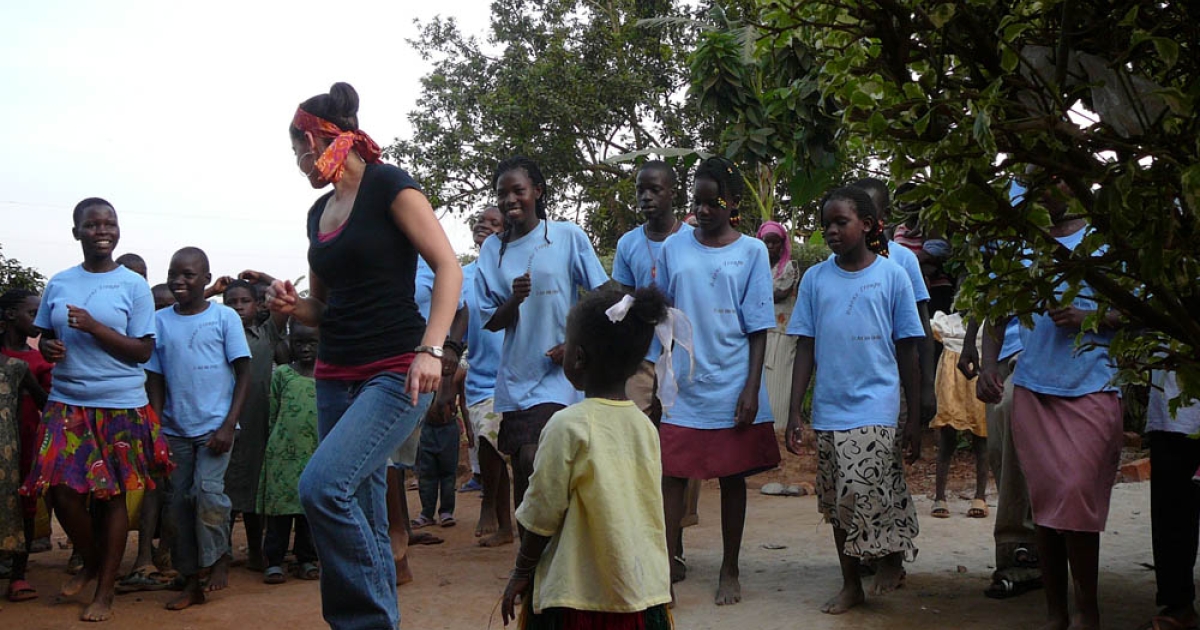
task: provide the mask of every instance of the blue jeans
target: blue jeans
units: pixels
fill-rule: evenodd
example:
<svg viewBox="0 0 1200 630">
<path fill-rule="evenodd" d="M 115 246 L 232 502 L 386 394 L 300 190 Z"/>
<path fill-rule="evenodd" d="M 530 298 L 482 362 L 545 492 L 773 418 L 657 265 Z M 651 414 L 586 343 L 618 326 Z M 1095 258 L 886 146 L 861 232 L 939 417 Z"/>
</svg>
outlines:
<svg viewBox="0 0 1200 630">
<path fill-rule="evenodd" d="M 423 394 L 415 407 L 404 390 L 406 375 L 386 372 L 362 382 L 318 380 L 316 384 L 319 444 L 299 481 L 300 497 L 322 567 L 320 581 L 324 619 L 334 630 L 395 629 L 399 624 L 395 571 L 388 532 L 385 465 L 389 457 L 417 426 L 432 398 Z"/>
<path fill-rule="evenodd" d="M 175 531 L 172 553 L 172 562 L 175 569 L 185 576 L 196 576 L 202 568 L 210 567 L 229 551 L 231 502 L 224 490 L 224 480 L 230 457 L 230 451 L 219 454 L 205 446 L 210 435 L 191 438 L 166 435 L 176 467 L 172 473 L 169 512 Z"/>
</svg>

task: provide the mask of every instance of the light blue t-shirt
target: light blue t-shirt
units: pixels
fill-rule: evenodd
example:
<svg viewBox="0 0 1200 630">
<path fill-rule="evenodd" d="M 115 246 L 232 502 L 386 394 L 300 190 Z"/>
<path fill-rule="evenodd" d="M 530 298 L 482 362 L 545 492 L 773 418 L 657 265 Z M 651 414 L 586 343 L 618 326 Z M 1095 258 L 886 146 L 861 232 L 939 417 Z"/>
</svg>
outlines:
<svg viewBox="0 0 1200 630">
<path fill-rule="evenodd" d="M 775 328 L 773 280 L 766 247 L 760 240 L 743 235 L 725 247 L 709 247 L 700 243 L 693 232 L 668 237 L 659 256 L 657 284 L 674 306 L 684 312 L 691 322 L 693 331 L 694 369 L 687 351 L 677 344 L 673 354 L 673 366 L 679 389 L 675 405 L 664 411 L 663 422 L 694 429 L 722 429 L 734 427 L 736 406 L 750 370 L 749 334 Z M 760 385 L 755 423 L 772 422 L 772 416 L 764 382 Z"/>
<path fill-rule="evenodd" d="M 423 319 L 427 322 L 430 314 L 435 274 L 424 259 L 418 254 L 416 272 L 414 282 L 414 298 Z M 465 278 L 464 287 L 459 299 L 457 308 L 462 309 L 465 305 L 464 299 L 465 293 Z"/>
<path fill-rule="evenodd" d="M 145 279 L 121 265 L 105 273 L 91 273 L 76 265 L 52 277 L 43 293 L 35 322 L 37 328 L 53 331 L 55 337 L 63 342 L 67 353 L 56 366 L 48 400 L 69 405 L 110 409 L 131 409 L 144 407 L 148 402 L 145 390 L 145 374 L 140 364 L 121 360 L 102 348 L 93 335 L 68 327 L 68 305 L 86 309 L 94 320 L 130 338 L 153 337 L 155 333 L 153 296 Z"/>
<path fill-rule="evenodd" d="M 1157 370 L 1151 373 L 1153 386 L 1150 390 L 1145 431 L 1161 431 L 1193 435 L 1200 433 L 1200 401 L 1179 408 L 1173 417 L 1170 412 L 1169 401 L 1179 396 L 1180 392 L 1175 373 Z"/>
<path fill-rule="evenodd" d="M 901 267 L 878 256 L 871 266 L 856 272 L 844 271 L 832 260 L 827 260 L 808 270 L 801 281 L 796 304 L 787 331 L 789 335 L 812 337 L 814 341 L 815 378 L 813 404 L 813 428 L 822 431 L 844 431 L 867 426 L 896 426 L 900 409 L 900 383 L 895 342 L 899 340 L 925 337 L 913 296 L 911 283 Z"/>
<path fill-rule="evenodd" d="M 157 334 L 155 350 L 145 369 L 163 375 L 166 385 L 166 395 L 161 420 L 164 433 L 178 437 L 194 438 L 209 434 L 220 428 L 229 412 L 236 380 L 232 364 L 235 360 L 251 356 L 240 318 L 233 309 L 210 302 L 205 310 L 194 315 L 180 315 L 174 307 L 161 309 L 155 315 Z"/>
<path fill-rule="evenodd" d="M 1004 332 L 1004 336 L 998 360 L 1004 361 L 1023 350 L 1021 339 L 1021 327 L 1019 319 L 1013 317 L 1009 321 Z"/>
<path fill-rule="evenodd" d="M 1024 349 L 1013 376 L 1014 384 L 1037 393 L 1063 397 L 1076 397 L 1098 392 L 1117 391 L 1110 383 L 1116 373 L 1106 350 L 1114 335 L 1114 331 L 1103 329 L 1098 333 L 1084 333 L 1084 344 L 1095 343 L 1101 345 L 1082 351 L 1076 348 L 1076 338 L 1080 330 L 1056 326 L 1048 314 L 1033 314 L 1033 329 L 1021 327 L 1021 342 Z M 1097 304 L 1093 301 L 1091 289 L 1084 285 L 1072 305 L 1083 310 L 1096 310 Z M 1084 228 L 1073 234 L 1055 239 L 1069 251 L 1079 246 L 1088 230 Z M 1069 288 L 1064 282 L 1055 291 L 1060 295 Z"/>
<path fill-rule="evenodd" d="M 579 299 L 579 289 L 594 290 L 608 281 L 608 277 L 594 251 L 592 244 L 580 227 L 570 222 L 542 221 L 530 233 L 509 242 L 502 258 L 500 235 L 490 236 L 482 246 L 475 273 L 475 296 L 479 303 L 481 323 L 486 324 L 500 306 L 511 297 L 513 280 L 527 272 L 531 274 L 531 293 L 521 305 L 515 324 L 506 329 L 495 387 L 494 408 L 497 412 L 525 410 L 542 403 L 575 404 L 583 397 L 568 381 L 561 366 L 556 365 L 545 353 L 565 341 L 566 318 L 570 309 Z"/>
<path fill-rule="evenodd" d="M 914 252 L 908 248 L 888 240 L 888 255 L 885 259 L 901 267 L 910 281 L 910 285 L 913 293 L 915 302 L 926 302 L 930 301 L 930 295 L 925 284 L 919 261 Z M 832 261 L 836 258 L 836 254 L 830 254 L 827 260 Z"/>
<path fill-rule="evenodd" d="M 657 259 L 665 241 L 654 241 L 647 238 L 644 225 L 629 231 L 619 239 L 613 263 L 613 279 L 620 284 L 638 289 L 654 285 L 657 274 Z M 655 336 L 644 360 L 655 362 L 661 353 L 661 345 Z M 676 234 L 690 234 L 695 227 L 682 222 Z"/>
<path fill-rule="evenodd" d="M 477 269 L 477 262 L 473 262 L 463 267 L 463 278 L 464 298 L 469 314 L 469 318 L 466 338 L 468 362 L 469 366 L 465 383 L 465 389 L 468 405 L 474 405 L 494 397 L 494 393 L 504 337 L 504 332 L 500 331 L 495 332 L 486 330 L 483 325 L 483 318 L 478 301 L 475 297 L 475 277 Z"/>
</svg>

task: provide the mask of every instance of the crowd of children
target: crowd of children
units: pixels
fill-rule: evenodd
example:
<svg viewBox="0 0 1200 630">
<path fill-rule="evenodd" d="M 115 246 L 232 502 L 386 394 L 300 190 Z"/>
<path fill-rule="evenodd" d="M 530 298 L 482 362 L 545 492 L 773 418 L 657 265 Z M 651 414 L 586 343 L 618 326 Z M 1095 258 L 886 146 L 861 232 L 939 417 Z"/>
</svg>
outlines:
<svg viewBox="0 0 1200 630">
<path fill-rule="evenodd" d="M 253 270 L 214 279 L 206 252 L 186 246 L 172 256 L 164 285 L 149 286 L 144 261 L 132 254 L 113 259 L 120 233 L 116 210 L 101 198 L 84 199 L 74 210 L 72 233 L 83 249 L 83 264 L 54 275 L 42 295 L 14 289 L 0 295 L 0 550 L 12 554 L 8 599 L 21 602 L 39 596 L 23 575 L 33 543 L 37 498 L 46 495 L 84 565 L 61 591 L 69 597 L 98 582 L 82 620 L 108 620 L 117 592 L 174 588 L 170 611 L 196 606 L 228 585 L 232 525 L 240 518 L 247 535 L 247 565 L 271 585 L 286 582 L 289 550 L 295 578 L 320 581 L 326 621 L 335 628 L 397 626 L 394 584 L 411 580 L 406 545 L 439 538 L 412 530 L 454 526 L 460 443 L 475 448 L 483 500 L 475 533 L 483 547 L 520 542 L 501 612 L 524 628 L 670 628 L 671 583 L 686 579 L 682 527 L 688 522 L 689 482 L 719 479 L 723 554 L 714 603 L 731 606 L 743 598 L 739 562 L 747 508 L 747 478 L 781 463 L 774 424 L 781 424 L 788 452 L 815 452 L 817 507 L 833 529 L 842 587 L 820 610 L 835 615 L 901 587 L 917 550 L 918 519 L 903 467 L 921 457 L 921 431 L 938 415 L 928 308 L 930 258 L 911 225 L 893 242 L 884 228 L 890 207 L 887 184 L 870 178 L 829 192 L 820 203 L 820 222 L 831 257 L 803 271 L 791 263 L 791 236 L 779 223 L 764 224 L 757 240 L 739 230 L 744 177 L 730 160 L 709 157 L 692 174 L 691 225 L 675 217 L 676 171 L 665 162 L 647 162 L 636 172 L 637 199 L 647 222 L 620 238 L 611 282 L 584 231 L 574 223 L 550 220 L 548 183 L 535 161 L 519 156 L 499 162 L 492 181 L 497 203 L 474 217 L 479 258 L 459 273 L 429 225 L 428 203 L 407 173 L 378 162 L 377 148 L 357 127 L 357 96 L 340 84 L 300 106 L 291 131 L 298 164 L 315 188 L 335 184 L 308 215 L 314 291 L 302 298 L 290 283 Z M 953 451 L 958 428 L 973 431 L 980 479 L 972 516 L 986 516 L 985 435 L 998 441 L 991 463 L 1000 483 L 996 578 L 988 595 L 1005 598 L 1045 584 L 1052 629 L 1068 626 L 1067 565 L 1074 573 L 1078 627 L 1098 627 L 1096 560 L 1121 438 L 1120 405 L 1103 348 L 1076 352 L 1072 341 L 1094 304 L 1085 289 L 1073 302 L 1036 315 L 1034 328 L 1003 334 L 1007 322 L 937 324 L 949 350 L 941 372 L 979 378 L 974 421 L 940 420 L 940 451 Z M 1188 582 L 1196 548 L 1193 514 L 1189 560 L 1160 570 L 1165 618 L 1195 622 Z M 1195 447 L 1168 433 L 1166 403 L 1156 399 L 1155 456 L 1185 473 L 1200 465 Z M 1080 245 L 1088 227 L 1051 199 L 1052 237 L 1069 249 Z M 387 470 L 386 461 L 417 472 L 421 508 L 410 518 L 401 470 Z M 140 524 L 134 571 L 118 576 L 130 521 Z M 933 516 L 947 516 L 942 464 Z M 139 519 L 130 519 L 126 496 L 140 491 Z M 1155 529 L 1155 545 L 1179 544 L 1178 535 Z M 1110 315 L 1094 338 L 1102 342 L 1120 320 Z M 1017 333 L 1026 340 L 1022 357 L 1005 342 Z M 398 247 L 406 253 L 386 265 L 375 258 Z M 767 367 L 789 376 L 767 388 Z M 1168 510 L 1156 490 L 1155 519 Z M 809 420 L 815 440 L 802 440 Z"/>
</svg>

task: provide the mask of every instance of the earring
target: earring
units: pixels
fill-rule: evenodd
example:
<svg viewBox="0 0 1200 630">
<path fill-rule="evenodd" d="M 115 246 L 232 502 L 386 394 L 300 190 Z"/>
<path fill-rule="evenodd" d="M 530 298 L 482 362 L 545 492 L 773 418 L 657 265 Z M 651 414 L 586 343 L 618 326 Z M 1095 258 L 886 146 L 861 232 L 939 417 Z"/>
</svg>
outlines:
<svg viewBox="0 0 1200 630">
<path fill-rule="evenodd" d="M 740 213 L 731 214 L 730 221 L 731 226 L 737 228 L 740 223 Z"/>
</svg>

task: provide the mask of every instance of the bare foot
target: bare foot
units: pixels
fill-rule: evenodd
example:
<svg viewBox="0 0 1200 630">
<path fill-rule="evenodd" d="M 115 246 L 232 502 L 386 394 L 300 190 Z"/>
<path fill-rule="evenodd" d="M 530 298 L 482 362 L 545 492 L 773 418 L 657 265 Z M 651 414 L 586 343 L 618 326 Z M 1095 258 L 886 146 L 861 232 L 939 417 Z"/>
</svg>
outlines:
<svg viewBox="0 0 1200 630">
<path fill-rule="evenodd" d="M 80 614 L 80 620 L 88 622 L 100 622 L 109 620 L 112 616 L 112 612 L 113 594 L 103 597 L 98 597 Z"/>
<path fill-rule="evenodd" d="M 60 587 L 60 598 L 70 598 L 79 594 L 90 582 L 96 578 L 96 572 L 90 569 L 84 568 L 74 575 Z"/>
<path fill-rule="evenodd" d="M 906 573 L 902 565 L 903 558 L 902 554 L 893 554 L 884 558 L 877 563 L 876 572 L 869 593 L 874 596 L 883 595 L 897 590 L 903 586 L 906 577 Z"/>
<path fill-rule="evenodd" d="M 396 579 L 396 586 L 400 586 L 412 582 L 414 577 L 409 564 L 407 556 L 405 556 L 395 561 Z"/>
<path fill-rule="evenodd" d="M 499 528 L 498 520 L 494 508 L 490 509 L 481 508 L 480 517 L 475 532 L 475 537 L 479 538 L 488 535 L 496 533 Z"/>
<path fill-rule="evenodd" d="M 175 598 L 169 601 L 166 605 L 166 610 L 178 611 L 183 610 L 193 605 L 200 605 L 206 603 L 206 598 L 204 590 L 200 583 L 198 576 L 191 576 L 188 579 L 183 591 Z"/>
<path fill-rule="evenodd" d="M 821 608 L 821 612 L 832 615 L 840 615 L 865 602 L 865 594 L 860 587 L 844 586 L 842 590 L 836 595 L 825 603 Z"/>
<path fill-rule="evenodd" d="M 680 557 L 675 557 L 671 559 L 670 568 L 671 583 L 673 584 L 686 580 L 687 574 L 687 565 Z"/>
<path fill-rule="evenodd" d="M 482 547 L 497 547 L 514 543 L 514 537 L 512 531 L 498 531 L 493 534 L 480 538 L 478 545 Z"/>
<path fill-rule="evenodd" d="M 231 557 L 227 554 L 221 557 L 217 562 L 212 565 L 210 574 L 207 585 L 204 590 L 208 592 L 215 592 L 227 588 L 228 584 L 228 574 Z"/>
<path fill-rule="evenodd" d="M 741 600 L 741 590 L 739 578 L 736 571 L 727 571 L 723 569 L 720 575 L 718 588 L 714 600 L 716 605 L 720 606 L 738 604 Z"/>
</svg>

